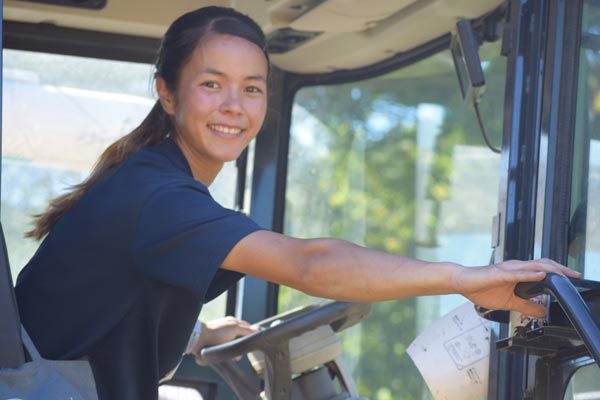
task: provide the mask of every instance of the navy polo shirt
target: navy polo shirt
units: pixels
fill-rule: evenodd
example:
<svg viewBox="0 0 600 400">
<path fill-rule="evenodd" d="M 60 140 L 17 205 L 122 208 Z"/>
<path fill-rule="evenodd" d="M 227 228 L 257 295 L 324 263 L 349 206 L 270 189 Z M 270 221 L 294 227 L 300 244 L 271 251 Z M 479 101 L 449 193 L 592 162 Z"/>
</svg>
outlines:
<svg viewBox="0 0 600 400">
<path fill-rule="evenodd" d="M 22 322 L 44 357 L 51 359 L 71 359 L 86 357 L 90 360 L 101 400 L 147 400 L 158 398 L 158 380 L 177 366 L 203 304 L 232 286 L 243 275 L 219 268 L 234 245 L 247 235 L 262 228 L 243 214 L 224 208 L 217 203 L 203 184 L 193 179 L 187 160 L 174 142 L 168 138 L 157 145 L 140 150 L 101 178 L 56 224 L 18 277 L 16 291 Z"/>
</svg>

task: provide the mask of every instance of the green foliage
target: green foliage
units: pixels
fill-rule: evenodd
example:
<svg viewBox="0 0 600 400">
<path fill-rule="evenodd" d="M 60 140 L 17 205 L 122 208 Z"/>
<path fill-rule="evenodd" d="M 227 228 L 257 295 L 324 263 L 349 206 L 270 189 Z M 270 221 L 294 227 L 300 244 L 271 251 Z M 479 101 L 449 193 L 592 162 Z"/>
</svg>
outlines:
<svg viewBox="0 0 600 400">
<path fill-rule="evenodd" d="M 437 246 L 441 205 L 452 196 L 453 162 L 458 145 L 483 146 L 483 141 L 472 110 L 465 110 L 453 69 L 449 66 L 437 71 L 429 65 L 440 60 L 433 57 L 410 68 L 430 71 L 430 75 L 412 74 L 408 77 L 398 73 L 359 83 L 305 88 L 297 94 L 288 171 L 285 233 L 300 237 L 328 236 L 341 238 L 396 254 L 415 256 L 417 247 L 416 227 L 425 225 L 428 239 L 419 245 Z M 394 400 L 429 399 L 430 395 L 406 351 L 427 318 L 438 315 L 437 311 L 424 309 L 414 298 L 374 304 L 367 320 L 343 333 L 344 355 L 353 370 L 361 395 L 376 400 Z M 419 145 L 419 127 L 429 123 L 419 112 L 422 105 L 433 104 L 440 121 L 435 142 L 429 150 Z M 495 98 L 502 99 L 504 62 L 500 60 L 487 66 L 488 93 L 496 93 Z M 482 109 L 493 139 L 498 143 L 502 117 L 500 105 L 489 101 Z M 288 288 L 280 288 L 280 310 L 289 309 L 316 300 Z M 418 199 L 417 175 L 419 166 L 426 166 L 425 197 L 433 205 L 425 216 L 417 217 Z"/>
</svg>

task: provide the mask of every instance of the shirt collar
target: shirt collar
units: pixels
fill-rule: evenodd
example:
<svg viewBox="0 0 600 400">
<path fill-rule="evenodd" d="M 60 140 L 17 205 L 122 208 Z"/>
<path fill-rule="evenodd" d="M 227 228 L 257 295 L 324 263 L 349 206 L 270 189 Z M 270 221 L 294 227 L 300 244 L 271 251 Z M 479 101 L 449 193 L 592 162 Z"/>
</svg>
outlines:
<svg viewBox="0 0 600 400">
<path fill-rule="evenodd" d="M 175 166 L 186 172 L 191 176 L 193 176 L 193 174 L 189 164 L 183 153 L 179 147 L 171 137 L 166 137 L 162 142 L 157 145 L 165 154 L 169 160 L 173 162 Z"/>
</svg>

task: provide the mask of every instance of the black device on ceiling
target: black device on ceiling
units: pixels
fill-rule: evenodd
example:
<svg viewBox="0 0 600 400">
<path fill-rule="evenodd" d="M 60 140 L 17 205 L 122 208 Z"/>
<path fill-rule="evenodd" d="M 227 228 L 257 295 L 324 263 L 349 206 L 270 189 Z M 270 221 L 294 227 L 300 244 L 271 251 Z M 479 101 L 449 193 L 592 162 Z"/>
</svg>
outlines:
<svg viewBox="0 0 600 400">
<path fill-rule="evenodd" d="M 42 4 L 72 7 L 78 8 L 93 9 L 98 10 L 103 8 L 106 6 L 107 0 L 20 0 L 18 1 L 38 3 Z"/>
</svg>

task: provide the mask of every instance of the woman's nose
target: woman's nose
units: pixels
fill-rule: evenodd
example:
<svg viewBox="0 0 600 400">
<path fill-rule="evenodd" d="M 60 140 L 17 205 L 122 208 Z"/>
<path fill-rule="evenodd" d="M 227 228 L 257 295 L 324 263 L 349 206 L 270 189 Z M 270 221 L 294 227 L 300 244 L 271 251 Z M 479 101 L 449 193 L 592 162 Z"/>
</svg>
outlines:
<svg viewBox="0 0 600 400">
<path fill-rule="evenodd" d="M 221 104 L 221 111 L 226 112 L 234 113 L 238 113 L 242 111 L 243 107 L 242 108 L 241 95 L 237 90 L 228 90 L 225 94 L 223 101 Z"/>
</svg>

